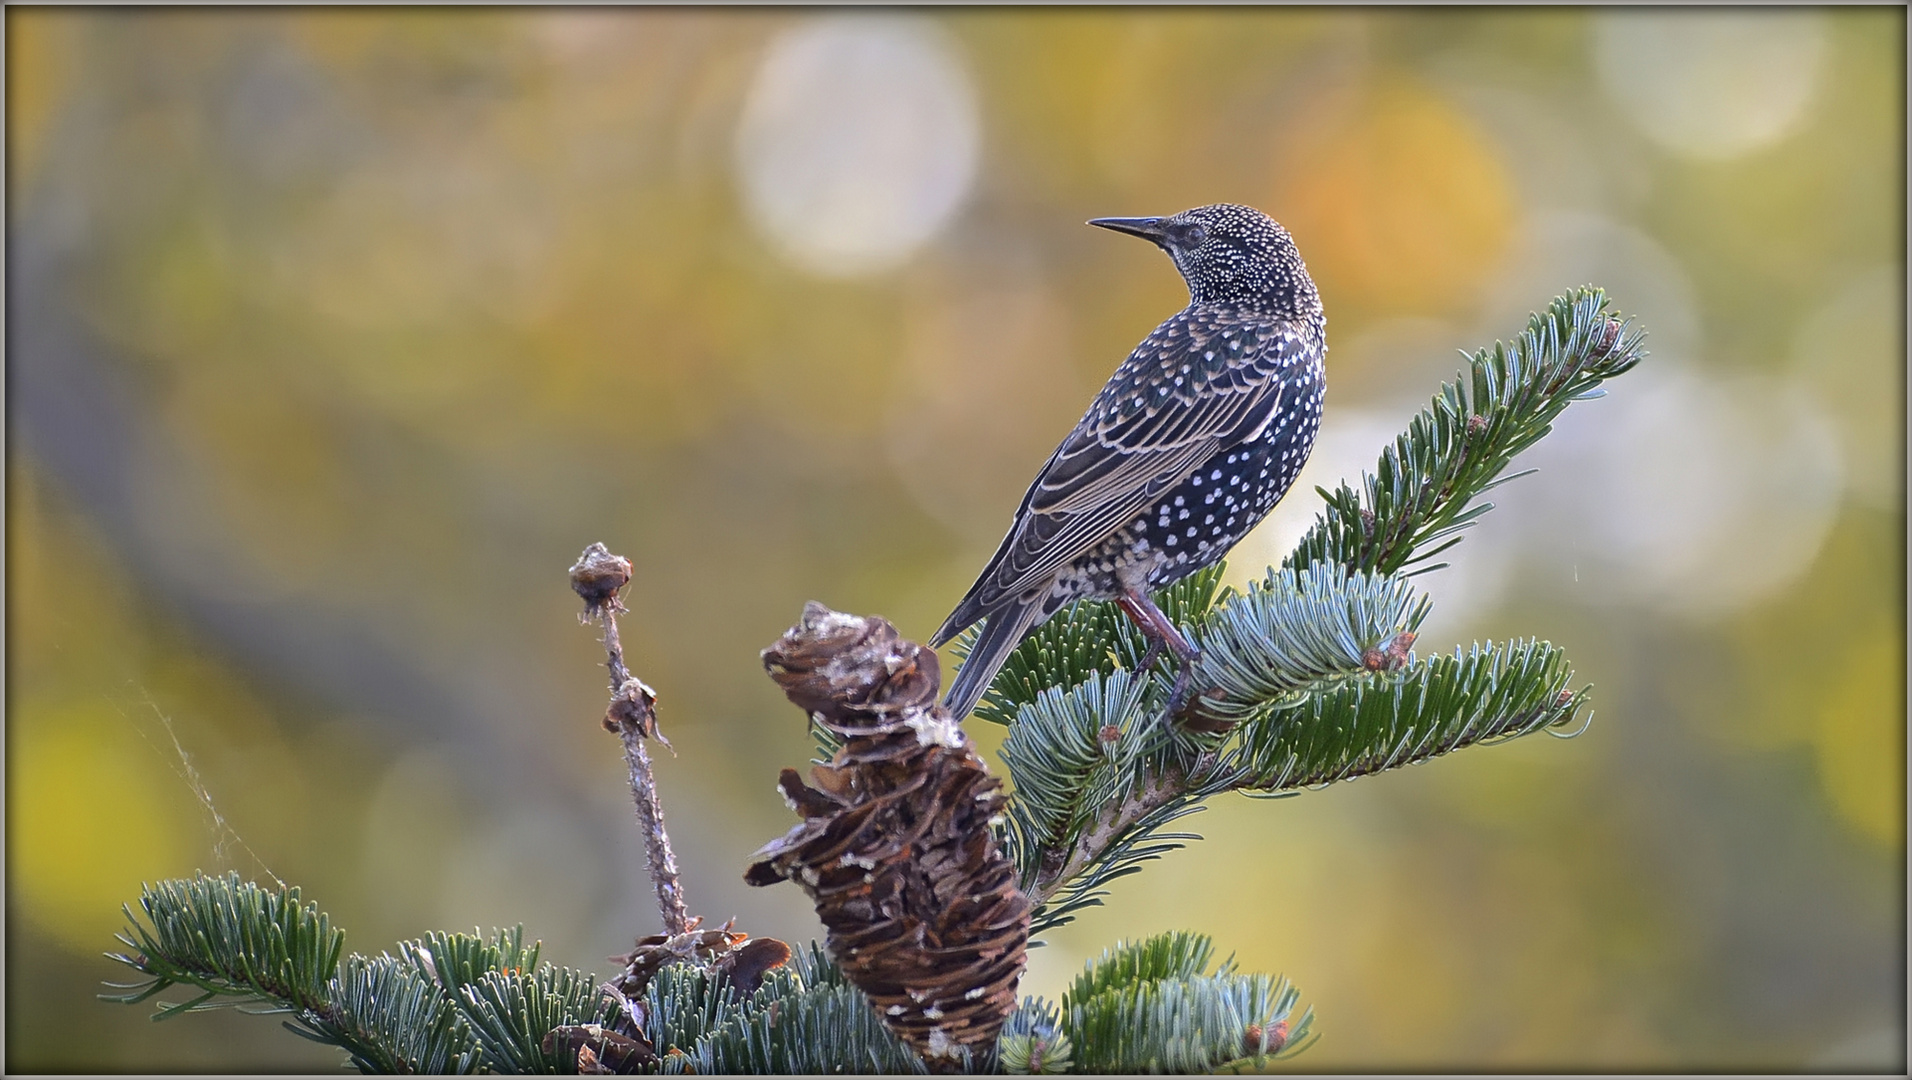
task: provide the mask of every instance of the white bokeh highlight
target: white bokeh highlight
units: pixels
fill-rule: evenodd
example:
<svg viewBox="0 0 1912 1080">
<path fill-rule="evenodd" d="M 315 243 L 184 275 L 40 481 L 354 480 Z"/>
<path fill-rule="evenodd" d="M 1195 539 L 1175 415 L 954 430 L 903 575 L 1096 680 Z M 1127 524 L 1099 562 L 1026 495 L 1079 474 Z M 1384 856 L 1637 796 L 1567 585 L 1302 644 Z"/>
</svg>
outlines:
<svg viewBox="0 0 1912 1080">
<path fill-rule="evenodd" d="M 1647 329 L 1647 359 L 1610 385 L 1608 398 L 1570 406 L 1549 436 L 1512 465 L 1541 471 L 1493 493 L 1499 509 L 1475 531 L 1507 530 L 1532 582 L 1594 604 L 1631 603 L 1697 618 L 1723 616 L 1767 598 L 1805 572 L 1822 547 L 1845 489 L 1845 461 L 1832 412 L 1805 380 L 1742 374 L 1729 356 L 1703 367 L 1693 362 L 1708 351 L 1692 282 L 1679 260 L 1646 233 L 1599 214 L 1563 212 L 1537 215 L 1528 237 L 1491 288 L 1482 339 L 1519 326 L 1524 308 L 1576 285 L 1595 281 L 1606 287 L 1615 309 Z"/>
<path fill-rule="evenodd" d="M 1903 267 L 1886 264 L 1860 271 L 1836 289 L 1826 301 L 1808 312 L 1799 329 L 1789 370 L 1798 381 L 1813 388 L 1835 415 L 1845 457 L 1848 493 L 1877 509 L 1900 510 L 1904 507 L 1905 445 L 1902 437 L 1906 380 L 1904 321 L 1906 296 Z"/>
<path fill-rule="evenodd" d="M 744 103 L 735 144 L 736 175 L 749 217 L 764 236 L 793 264 L 815 275 L 836 278 L 866 276 L 899 266 L 948 224 L 972 187 L 978 165 L 980 129 L 976 92 L 953 43 L 927 19 L 886 15 L 839 15 L 808 20 L 779 34 L 769 43 Z"/>
<path fill-rule="evenodd" d="M 1490 284 L 1479 321 L 1464 343 L 1469 351 L 1492 339 L 1509 339 L 1526 326 L 1529 316 L 1557 296 L 1576 288 L 1595 284 L 1604 290 L 1614 311 L 1636 320 L 1649 333 L 1647 347 L 1653 357 L 1691 357 L 1701 352 L 1703 333 L 1695 291 L 1684 264 L 1655 239 L 1639 229 L 1602 214 L 1572 211 L 1538 213 Z"/>
<path fill-rule="evenodd" d="M 1591 604 L 1630 603 L 1700 618 L 1728 615 L 1777 593 L 1807 571 L 1831 530 L 1843 493 L 1843 463 L 1836 426 L 1808 386 L 1794 379 L 1703 371 L 1675 360 L 1650 358 L 1616 382 L 1606 400 L 1572 406 L 1551 435 L 1515 464 L 1540 468 L 1542 483 L 1505 501 L 1523 525 L 1523 549 L 1544 552 L 1552 584 Z"/>
<path fill-rule="evenodd" d="M 1726 160 L 1763 148 L 1790 134 L 1806 116 L 1829 48 L 1824 22 L 1818 12 L 1774 9 L 1650 9 L 1596 13 L 1593 43 L 1595 66 L 1601 87 L 1645 134 L 1671 152 L 1697 159 Z"/>
</svg>

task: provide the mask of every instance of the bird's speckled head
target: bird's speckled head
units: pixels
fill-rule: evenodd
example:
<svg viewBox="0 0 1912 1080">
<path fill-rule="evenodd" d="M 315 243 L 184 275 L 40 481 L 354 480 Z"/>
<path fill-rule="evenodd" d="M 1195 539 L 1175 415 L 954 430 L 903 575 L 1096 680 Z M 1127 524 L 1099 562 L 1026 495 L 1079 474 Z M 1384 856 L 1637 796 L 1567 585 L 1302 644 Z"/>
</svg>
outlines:
<svg viewBox="0 0 1912 1080">
<path fill-rule="evenodd" d="M 1257 306 L 1274 315 L 1295 318 L 1318 318 L 1321 311 L 1319 296 L 1288 231 L 1261 211 L 1237 204 L 1212 204 L 1165 217 L 1095 219 L 1089 223 L 1149 239 L 1165 250 L 1180 269 L 1195 303 L 1239 303 Z"/>
</svg>

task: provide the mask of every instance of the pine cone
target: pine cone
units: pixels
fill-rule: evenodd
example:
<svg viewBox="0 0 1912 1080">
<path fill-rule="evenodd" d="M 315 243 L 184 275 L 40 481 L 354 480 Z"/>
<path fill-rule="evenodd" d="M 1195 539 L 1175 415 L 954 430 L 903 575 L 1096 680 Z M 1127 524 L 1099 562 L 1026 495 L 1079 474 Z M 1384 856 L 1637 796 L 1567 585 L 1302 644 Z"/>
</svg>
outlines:
<svg viewBox="0 0 1912 1080">
<path fill-rule="evenodd" d="M 792 700 L 846 742 L 830 764 L 813 768 L 814 789 L 804 784 L 794 770 L 784 769 L 779 785 L 804 822 L 757 853 L 745 879 L 756 886 L 793 878 L 812 897 L 826 930 L 826 946 L 845 975 L 867 995 L 889 1028 L 937 1068 L 956 1065 L 963 1049 L 987 1053 L 1016 1003 L 1016 987 L 1026 959 L 1030 905 L 1018 888 L 1016 869 L 998 849 L 990 825 L 1007 798 L 957 724 L 937 702 L 941 674 L 935 652 L 902 638 L 887 620 L 840 614 L 813 602 L 806 606 L 802 620 L 762 655 L 767 669 Z"/>
</svg>

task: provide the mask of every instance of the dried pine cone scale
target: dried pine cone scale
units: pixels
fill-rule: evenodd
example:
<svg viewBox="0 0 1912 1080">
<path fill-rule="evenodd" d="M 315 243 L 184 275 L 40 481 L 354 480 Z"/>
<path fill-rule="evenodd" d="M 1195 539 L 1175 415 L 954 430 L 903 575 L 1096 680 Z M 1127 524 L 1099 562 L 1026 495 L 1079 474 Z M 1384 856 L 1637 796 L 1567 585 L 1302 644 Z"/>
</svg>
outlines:
<svg viewBox="0 0 1912 1080">
<path fill-rule="evenodd" d="M 988 826 L 1007 798 L 959 728 L 936 701 L 941 676 L 935 653 L 902 638 L 886 620 L 845 615 L 812 603 L 797 626 L 764 653 L 766 667 L 792 701 L 845 742 L 830 763 L 813 768 L 814 789 L 784 769 L 778 787 L 804 821 L 754 855 L 745 879 L 754 885 L 792 879 L 811 896 L 826 929 L 825 944 L 847 978 L 864 992 L 886 1024 L 935 1067 L 952 1067 L 966 1051 L 987 1054 L 1016 1001 L 1015 990 L 1026 960 L 1030 904 L 1017 887 L 1018 877 Z"/>
</svg>

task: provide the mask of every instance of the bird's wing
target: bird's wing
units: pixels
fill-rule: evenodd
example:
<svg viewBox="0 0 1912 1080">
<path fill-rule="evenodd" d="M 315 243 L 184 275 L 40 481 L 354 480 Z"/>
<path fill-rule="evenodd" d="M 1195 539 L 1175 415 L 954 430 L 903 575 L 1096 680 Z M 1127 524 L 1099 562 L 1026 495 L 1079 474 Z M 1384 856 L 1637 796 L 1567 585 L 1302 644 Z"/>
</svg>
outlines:
<svg viewBox="0 0 1912 1080">
<path fill-rule="evenodd" d="M 1175 402 L 1169 407 L 1106 426 L 1079 426 L 1065 441 L 1035 483 L 1028 510 L 1036 514 L 1077 514 L 1146 493 L 1151 479 L 1172 475 L 1178 484 L 1218 446 L 1247 436 L 1256 420 L 1279 408 L 1282 385 L 1265 380 L 1237 389 L 1230 389 L 1189 403 Z"/>
<path fill-rule="evenodd" d="M 1161 493 L 1183 482 L 1219 448 L 1247 439 L 1278 412 L 1287 380 L 1278 377 L 1316 345 L 1289 323 L 1268 323 L 1231 327 L 1234 357 L 1203 360 L 1216 338 L 1191 331 L 1186 321 L 1171 336 L 1172 319 L 1142 344 L 1116 374 L 1032 483 L 1008 536 L 951 621 L 970 611 L 978 617 L 1007 598 L 1039 585 L 1058 570 L 1089 552 L 1147 508 Z M 1191 370 L 1178 385 L 1174 378 L 1186 362 Z"/>
</svg>

